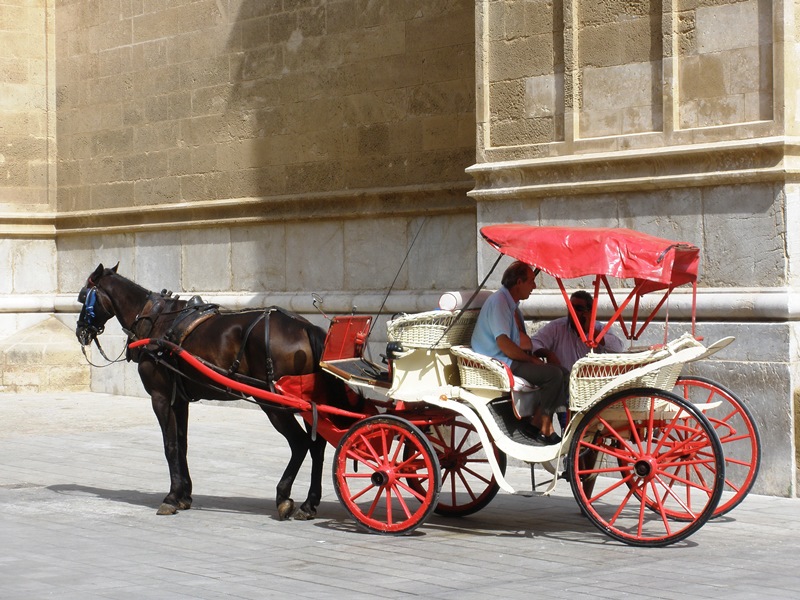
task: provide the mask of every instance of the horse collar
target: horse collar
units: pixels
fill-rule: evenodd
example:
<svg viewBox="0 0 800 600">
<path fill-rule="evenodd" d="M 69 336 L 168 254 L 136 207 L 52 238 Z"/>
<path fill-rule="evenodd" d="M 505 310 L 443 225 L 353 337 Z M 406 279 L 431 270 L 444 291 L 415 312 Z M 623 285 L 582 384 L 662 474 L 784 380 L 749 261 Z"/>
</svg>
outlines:
<svg viewBox="0 0 800 600">
<path fill-rule="evenodd" d="M 140 312 L 134 319 L 129 330 L 125 330 L 130 340 L 141 339 L 149 336 L 153 328 L 156 319 L 165 306 L 164 296 L 150 292 L 144 306 Z M 147 322 L 146 331 L 142 330 L 140 326 L 142 322 Z"/>
</svg>

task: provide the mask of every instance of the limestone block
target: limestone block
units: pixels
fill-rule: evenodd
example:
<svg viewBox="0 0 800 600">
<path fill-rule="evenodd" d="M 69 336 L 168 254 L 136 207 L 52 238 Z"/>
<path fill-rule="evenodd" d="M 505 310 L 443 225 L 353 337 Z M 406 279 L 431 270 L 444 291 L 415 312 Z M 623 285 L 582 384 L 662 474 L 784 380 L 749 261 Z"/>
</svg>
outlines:
<svg viewBox="0 0 800 600">
<path fill-rule="evenodd" d="M 744 93 L 744 117 L 745 121 L 752 121 L 767 120 L 771 119 L 774 113 L 773 108 L 773 94 L 765 92 Z"/>
<path fill-rule="evenodd" d="M 373 124 L 399 120 L 403 118 L 407 111 L 407 93 L 394 90 L 370 90 L 370 91 L 349 95 L 344 100 L 343 108 L 345 122 L 353 124 L 369 125 Z"/>
<path fill-rule="evenodd" d="M 12 249 L 14 245 L 14 241 L 9 239 L 0 239 L 0 294 L 9 294 L 13 292 L 13 271 L 14 269 L 12 257 Z"/>
<path fill-rule="evenodd" d="M 138 233 L 135 237 L 135 264 L 126 266 L 119 273 L 128 277 L 144 287 L 156 291 L 166 288 L 177 292 L 181 290 L 181 250 L 178 237 L 172 232 L 154 232 L 152 233 Z"/>
<path fill-rule="evenodd" d="M 23 330 L 34 326 L 47 319 L 47 315 L 36 313 L 14 314 L 0 313 L 0 341 L 8 338 Z"/>
<path fill-rule="evenodd" d="M 232 286 L 234 291 L 259 292 L 278 292 L 286 290 L 285 252 L 286 246 L 285 226 L 281 224 L 253 227 L 238 227 L 231 230 L 231 246 Z"/>
<path fill-rule="evenodd" d="M 305 292 L 335 290 L 342 289 L 344 281 L 344 236 L 342 223 L 338 222 L 315 222 L 290 223 L 286 225 L 286 272 L 287 276 L 286 287 L 288 291 L 301 291 Z"/>
<path fill-rule="evenodd" d="M 55 291 L 57 285 L 56 272 L 56 248 L 53 240 L 31 240 L 14 243 L 12 250 L 12 265 L 13 292 L 18 293 L 32 293 L 51 292 Z"/>
<path fill-rule="evenodd" d="M 650 18 L 638 18 L 582 27 L 579 31 L 579 66 L 605 67 L 648 62 L 661 57 L 661 40 L 652 36 L 653 25 Z"/>
<path fill-rule="evenodd" d="M 621 115 L 622 119 L 621 126 L 622 131 L 626 134 L 643 133 L 662 130 L 663 124 L 663 118 L 659 101 L 655 106 L 649 105 L 634 107 L 628 107 L 621 111 Z"/>
<path fill-rule="evenodd" d="M 503 146 L 518 146 L 541 143 L 553 142 L 561 136 L 561 128 L 557 127 L 556 119 L 552 117 L 540 117 L 542 118 L 521 119 L 493 122 L 491 129 L 491 145 L 496 147 Z M 562 120 L 558 120 L 559 125 Z"/>
<path fill-rule="evenodd" d="M 705 265 L 705 284 L 711 286 L 783 286 L 786 278 L 783 233 L 785 226 L 783 219 L 783 199 L 770 184 L 751 184 L 749 185 L 710 187 L 703 190 L 704 224 L 705 234 L 702 260 Z"/>
<path fill-rule="evenodd" d="M 230 231 L 226 229 L 198 229 L 181 232 L 181 257 L 182 271 L 181 275 L 182 289 L 187 292 L 214 291 L 226 291 L 231 289 L 231 270 Z"/>
<path fill-rule="evenodd" d="M 697 188 L 681 188 L 672 190 L 665 190 L 653 193 L 635 193 L 619 195 L 619 204 L 620 226 L 670 240 L 690 242 L 702 248 L 703 238 L 703 221 L 697 218 L 697 211 L 702 202 L 701 190 Z"/>
<path fill-rule="evenodd" d="M 58 278 L 58 291 L 63 292 L 76 292 L 83 287 L 87 278 L 97 265 L 94 254 L 92 238 L 76 237 L 61 238 L 58 244 L 59 259 Z"/>
<path fill-rule="evenodd" d="M 2 383 L 3 387 L 8 388 L 4 391 L 29 392 L 34 392 L 39 390 L 43 380 L 47 375 L 36 365 L 26 369 L 19 367 L 11 368 L 7 366 L 4 369 L 2 375 Z"/>
<path fill-rule="evenodd" d="M 52 366 L 47 373 L 46 390 L 57 391 L 89 391 L 90 369 L 88 364 L 74 366 Z"/>
<path fill-rule="evenodd" d="M 409 285 L 410 289 L 425 290 L 466 289 L 471 288 L 475 282 L 474 260 L 477 242 L 475 234 L 476 228 L 475 217 L 470 214 L 448 216 L 447 218 L 428 218 L 413 251 L 408 260 L 409 268 Z M 411 221 L 410 231 L 417 231 L 422 220 L 418 218 Z"/>
<path fill-rule="evenodd" d="M 582 83 L 582 105 L 580 127 L 580 137 L 593 137 L 653 131 L 661 127 L 661 117 L 660 70 L 659 63 L 647 62 L 600 68 L 587 68 L 583 70 Z"/>
<path fill-rule="evenodd" d="M 751 46 L 751 47 L 736 49 L 726 53 L 728 64 L 726 68 L 726 88 L 729 93 L 736 94 L 759 91 L 761 89 L 771 89 L 771 68 L 767 69 L 766 65 L 762 65 L 762 59 L 761 46 Z"/>
<path fill-rule="evenodd" d="M 540 212 L 541 218 L 541 225 L 592 227 L 619 227 L 617 216 L 617 195 L 596 195 L 594 196 L 568 196 L 549 198 L 541 204 Z"/>
<path fill-rule="evenodd" d="M 135 236 L 131 234 L 114 234 L 95 237 L 92 241 L 93 246 L 92 257 L 88 264 L 88 269 L 83 276 L 83 281 L 101 262 L 106 268 L 110 268 L 118 263 L 122 273 L 126 272 L 131 273 L 135 267 Z"/>
<path fill-rule="evenodd" d="M 344 225 L 345 288 L 349 290 L 388 290 L 397 276 L 396 289 L 406 289 L 408 280 L 408 264 L 398 273 L 415 232 L 408 232 L 409 224 L 407 219 L 397 218 L 363 219 L 347 221 Z M 411 253 L 421 249 L 416 244 Z M 417 243 L 421 244 L 422 240 L 418 239 Z"/>
<path fill-rule="evenodd" d="M 547 35 L 537 35 L 495 42 L 490 42 L 489 53 L 489 81 L 500 81 L 508 79 L 515 79 L 552 73 L 555 60 L 552 34 Z"/>
<path fill-rule="evenodd" d="M 681 60 L 680 67 L 680 96 L 682 101 L 706 97 L 712 97 L 723 96 L 726 92 L 723 60 L 718 54 L 709 56 L 687 57 Z"/>
<path fill-rule="evenodd" d="M 564 77 L 562 73 L 555 73 L 525 79 L 525 114 L 530 117 L 548 117 L 564 113 L 563 94 Z"/>
<path fill-rule="evenodd" d="M 473 4 L 462 0 L 458 5 L 454 5 L 452 9 L 425 18 L 411 19 L 406 22 L 406 35 L 407 51 L 414 52 L 429 50 L 434 48 L 451 47 L 466 44 L 474 44 L 475 18 L 475 10 Z"/>
<path fill-rule="evenodd" d="M 524 5 L 524 14 L 525 32 L 528 34 L 550 34 L 563 28 L 563 9 L 562 2 L 553 2 L 550 0 L 528 0 Z"/>
<path fill-rule="evenodd" d="M 709 127 L 718 125 L 745 122 L 745 100 L 744 95 L 731 95 L 721 97 L 700 99 L 697 106 L 697 123 L 698 127 Z"/>
<path fill-rule="evenodd" d="M 739 2 L 716 6 L 701 6 L 696 9 L 696 24 L 697 48 L 699 53 L 704 54 L 752 46 L 758 46 L 761 41 L 759 37 L 760 23 L 759 4 L 766 6 L 770 3 L 761 3 L 756 0 L 748 0 L 744 2 Z M 771 20 L 767 24 L 771 27 Z"/>
</svg>

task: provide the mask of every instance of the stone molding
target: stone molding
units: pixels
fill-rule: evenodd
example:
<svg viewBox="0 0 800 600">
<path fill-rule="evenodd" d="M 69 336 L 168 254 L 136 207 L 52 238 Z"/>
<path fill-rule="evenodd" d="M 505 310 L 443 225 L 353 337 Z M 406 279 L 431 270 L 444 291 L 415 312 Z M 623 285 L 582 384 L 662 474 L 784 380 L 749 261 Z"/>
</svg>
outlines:
<svg viewBox="0 0 800 600">
<path fill-rule="evenodd" d="M 82 236 L 94 234 L 133 233 L 164 230 L 231 226 L 273 222 L 343 220 L 384 217 L 388 214 L 394 216 L 437 215 L 456 214 L 473 211 L 474 203 L 466 195 L 473 185 L 468 181 L 441 184 L 349 190 L 333 192 L 288 195 L 195 202 L 178 202 L 157 205 L 69 212 L 59 212 L 53 217 L 37 215 L 37 219 L 54 223 L 53 233 L 57 236 Z M 8 219 L 0 217 L 0 227 Z"/>
<path fill-rule="evenodd" d="M 697 299 L 697 320 L 710 319 L 736 321 L 800 320 L 800 290 L 791 288 L 751 289 L 741 288 L 700 288 Z M 399 291 L 388 294 L 372 292 L 354 293 L 333 292 L 320 294 L 324 299 L 323 310 L 330 315 L 350 313 L 355 306 L 357 312 L 391 314 L 398 312 L 420 312 L 434 309 L 438 304 L 439 292 L 415 292 Z M 310 293 L 286 293 L 245 294 L 200 293 L 205 300 L 233 310 L 276 305 L 304 314 L 317 313 Z M 15 294 L 0 296 L 0 313 L 77 313 L 79 307 L 76 301 L 76 294 Z M 548 319 L 564 315 L 564 300 L 559 291 L 541 291 L 521 305 L 527 317 Z M 669 317 L 685 321 L 690 316 L 692 297 L 689 288 L 674 291 L 669 301 Z M 642 307 L 643 312 L 660 299 L 660 295 L 653 293 L 652 298 L 645 296 Z M 610 303 L 601 298 L 599 309 L 601 318 L 610 315 Z M 468 298 L 474 290 L 463 290 L 462 295 Z"/>
<path fill-rule="evenodd" d="M 800 137 L 775 136 L 766 138 L 667 147 L 647 150 L 642 149 L 476 164 L 466 170 L 475 178 L 476 186 L 468 195 L 479 201 L 486 201 L 632 191 L 636 192 L 691 187 L 739 184 L 770 181 L 785 182 L 800 181 L 797 159 L 800 155 Z"/>
<path fill-rule="evenodd" d="M 45 212 L 43 213 L 20 213 L 0 214 L 0 239 L 51 239 L 55 236 L 56 230 L 55 224 L 56 218 L 55 214 Z"/>
</svg>

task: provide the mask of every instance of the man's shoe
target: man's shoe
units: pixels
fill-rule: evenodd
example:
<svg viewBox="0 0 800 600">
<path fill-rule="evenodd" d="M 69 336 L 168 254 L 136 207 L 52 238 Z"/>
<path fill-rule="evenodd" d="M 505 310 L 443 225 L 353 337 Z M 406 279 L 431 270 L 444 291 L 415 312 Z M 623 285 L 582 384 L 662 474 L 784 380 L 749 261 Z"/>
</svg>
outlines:
<svg viewBox="0 0 800 600">
<path fill-rule="evenodd" d="M 533 438 L 538 442 L 546 446 L 559 444 L 563 439 L 555 433 L 552 433 L 548 435 L 544 435 L 544 434 L 540 432 Z"/>
</svg>

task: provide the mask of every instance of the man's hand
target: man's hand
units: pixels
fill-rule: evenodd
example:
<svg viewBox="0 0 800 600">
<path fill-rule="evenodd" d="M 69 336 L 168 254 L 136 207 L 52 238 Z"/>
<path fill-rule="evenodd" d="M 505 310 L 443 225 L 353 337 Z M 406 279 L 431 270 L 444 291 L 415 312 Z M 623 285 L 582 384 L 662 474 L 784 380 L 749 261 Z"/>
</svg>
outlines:
<svg viewBox="0 0 800 600">
<path fill-rule="evenodd" d="M 543 361 L 539 358 L 527 352 L 521 347 L 512 341 L 507 335 L 503 334 L 496 338 L 498 346 L 503 353 L 509 358 L 519 362 L 542 363 Z M 523 336 L 523 338 L 527 338 L 529 346 L 530 344 L 530 338 Z"/>
<path fill-rule="evenodd" d="M 535 355 L 546 360 L 547 364 L 561 366 L 560 361 L 554 352 L 543 348 L 535 351 Z"/>
</svg>

